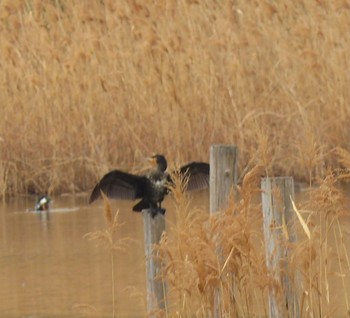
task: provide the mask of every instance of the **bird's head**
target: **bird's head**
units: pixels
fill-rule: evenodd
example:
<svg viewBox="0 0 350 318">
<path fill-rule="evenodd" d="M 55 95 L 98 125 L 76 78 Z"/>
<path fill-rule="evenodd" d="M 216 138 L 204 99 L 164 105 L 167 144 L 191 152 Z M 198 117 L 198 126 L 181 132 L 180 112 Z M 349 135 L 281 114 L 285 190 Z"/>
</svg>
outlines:
<svg viewBox="0 0 350 318">
<path fill-rule="evenodd" d="M 164 156 L 163 155 L 155 154 L 149 158 L 149 161 L 154 165 L 158 167 L 156 168 L 160 171 L 165 171 L 167 168 L 167 162 Z"/>
</svg>

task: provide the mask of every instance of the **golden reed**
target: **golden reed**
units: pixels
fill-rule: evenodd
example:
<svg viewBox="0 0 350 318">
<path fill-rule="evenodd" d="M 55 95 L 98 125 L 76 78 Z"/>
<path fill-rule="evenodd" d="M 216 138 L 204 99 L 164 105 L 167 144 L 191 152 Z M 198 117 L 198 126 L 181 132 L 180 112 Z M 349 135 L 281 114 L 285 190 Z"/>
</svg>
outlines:
<svg viewBox="0 0 350 318">
<path fill-rule="evenodd" d="M 115 166 L 131 169 L 145 156 L 153 152 L 165 153 L 176 162 L 192 160 L 207 160 L 209 145 L 216 143 L 236 144 L 240 150 L 240 171 L 244 172 L 256 165 L 263 165 L 270 175 L 292 175 L 301 180 L 312 182 L 318 177 L 326 175 L 326 168 L 338 166 L 333 148 L 337 146 L 346 148 L 349 140 L 349 58 L 348 5 L 346 1 L 301 1 L 257 2 L 224 0 L 219 2 L 205 1 L 89 1 L 89 5 L 84 1 L 3 0 L 0 4 L 1 97 L 0 136 L 0 196 L 47 191 L 51 193 L 84 191 L 90 189 L 99 176 Z"/>
</svg>

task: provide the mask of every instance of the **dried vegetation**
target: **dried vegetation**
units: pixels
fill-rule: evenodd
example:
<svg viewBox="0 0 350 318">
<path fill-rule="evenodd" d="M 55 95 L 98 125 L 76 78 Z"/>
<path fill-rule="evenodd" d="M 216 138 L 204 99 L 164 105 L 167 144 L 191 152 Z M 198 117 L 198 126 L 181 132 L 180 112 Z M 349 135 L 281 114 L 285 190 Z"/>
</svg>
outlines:
<svg viewBox="0 0 350 318">
<path fill-rule="evenodd" d="M 349 37 L 350 11 L 347 1 L 272 2 L 268 1 L 135 1 L 91 0 L 87 6 L 85 1 L 2 0 L 0 4 L 0 91 L 0 196 L 47 191 L 51 193 L 83 191 L 90 188 L 100 176 L 112 167 L 134 169 L 134 163 L 154 151 L 164 153 L 177 162 L 192 160 L 207 160 L 209 146 L 214 143 L 236 144 L 240 150 L 240 171 L 246 171 L 256 165 L 263 165 L 270 175 L 292 175 L 309 183 L 326 175 L 326 168 L 338 166 L 333 149 L 336 145 L 347 149 L 349 136 Z"/>
<path fill-rule="evenodd" d="M 339 179 L 344 180 L 345 175 L 336 177 L 331 173 L 324 178 L 318 180 L 316 185 L 303 193 L 294 207 L 296 213 L 293 223 L 289 228 L 295 231 L 297 238 L 294 242 L 280 242 L 289 251 L 287 258 L 281 259 L 281 268 L 285 268 L 283 264 L 288 264 L 286 275 L 291 283 L 290 290 L 295 295 L 298 305 L 294 308 L 288 308 L 283 305 L 283 285 L 266 266 L 261 205 L 256 194 L 260 192 L 260 178 L 262 167 L 256 167 L 246 174 L 236 196 L 224 212 L 211 216 L 204 212 L 191 209 L 186 196 L 179 190 L 174 189 L 177 209 L 177 221 L 171 225 L 158 246 L 163 262 L 163 279 L 168 284 L 169 298 L 167 312 L 168 317 L 212 317 L 216 309 L 221 317 L 269 317 L 268 295 L 271 290 L 276 291 L 278 303 L 283 307 L 285 317 L 347 317 L 350 313 L 350 286 L 349 282 L 350 270 L 349 254 L 350 234 L 348 228 L 350 216 L 346 194 L 339 189 Z M 216 299 L 220 299 L 219 306 L 214 305 Z M 292 234 L 284 232 L 287 237 Z"/>
</svg>

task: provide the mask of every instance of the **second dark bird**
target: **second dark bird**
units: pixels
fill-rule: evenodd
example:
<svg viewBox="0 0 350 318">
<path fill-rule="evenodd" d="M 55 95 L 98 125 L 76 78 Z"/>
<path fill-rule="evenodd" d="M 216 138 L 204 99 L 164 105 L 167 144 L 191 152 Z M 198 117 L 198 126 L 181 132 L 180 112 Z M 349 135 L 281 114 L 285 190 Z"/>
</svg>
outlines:
<svg viewBox="0 0 350 318">
<path fill-rule="evenodd" d="M 133 211 L 140 212 L 145 209 L 149 209 L 153 218 L 159 213 L 164 214 L 165 210 L 161 205 L 165 195 L 169 193 L 168 185 L 173 183 L 170 176 L 167 172 L 167 161 L 163 155 L 155 155 L 150 158 L 152 162 L 156 164 L 156 168 L 147 175 L 136 175 L 118 170 L 114 170 L 104 175 L 94 188 L 90 196 L 89 203 L 93 202 L 101 196 L 101 190 L 109 198 L 131 200 L 142 199 L 133 207 Z M 187 190 L 189 191 L 209 188 L 209 164 L 201 162 L 192 162 L 180 168 L 179 173 L 188 177 Z"/>
</svg>

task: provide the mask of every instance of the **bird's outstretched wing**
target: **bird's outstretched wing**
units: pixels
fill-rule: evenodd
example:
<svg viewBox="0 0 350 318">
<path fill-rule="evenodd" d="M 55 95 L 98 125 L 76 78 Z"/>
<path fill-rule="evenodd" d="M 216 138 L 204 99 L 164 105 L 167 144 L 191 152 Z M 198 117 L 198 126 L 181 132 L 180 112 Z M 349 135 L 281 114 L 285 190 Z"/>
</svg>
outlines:
<svg viewBox="0 0 350 318">
<path fill-rule="evenodd" d="M 200 162 L 193 162 L 181 167 L 179 172 L 183 175 L 188 177 L 187 189 L 188 191 L 199 190 L 209 188 L 209 175 L 210 167 L 208 163 Z M 172 182 L 171 179 L 168 181 Z"/>
<path fill-rule="evenodd" d="M 102 177 L 102 179 L 97 183 L 92 192 L 90 196 L 89 203 L 91 203 L 100 197 L 101 193 L 101 189 L 105 193 L 108 198 L 117 199 L 134 200 L 141 197 L 145 194 L 146 188 L 147 178 L 144 176 L 139 176 L 131 174 L 117 170 L 113 170 Z"/>
</svg>

